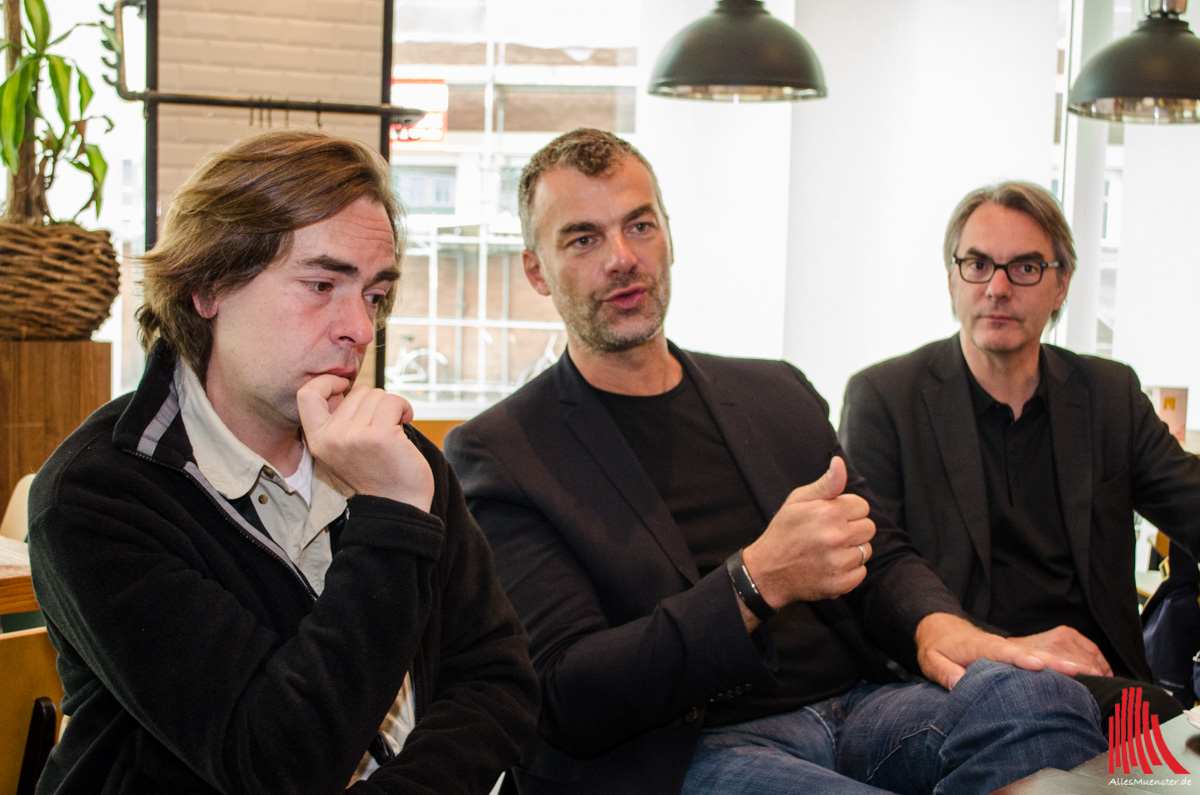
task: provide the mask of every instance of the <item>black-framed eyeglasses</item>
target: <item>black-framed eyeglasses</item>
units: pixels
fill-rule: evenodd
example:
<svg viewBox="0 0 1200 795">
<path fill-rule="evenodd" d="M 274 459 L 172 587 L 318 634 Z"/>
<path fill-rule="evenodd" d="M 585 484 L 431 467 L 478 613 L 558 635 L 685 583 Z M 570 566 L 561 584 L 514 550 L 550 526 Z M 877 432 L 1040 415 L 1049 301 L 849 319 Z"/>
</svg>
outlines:
<svg viewBox="0 0 1200 795">
<path fill-rule="evenodd" d="M 1024 286 L 1034 286 L 1042 280 L 1046 268 L 1059 268 L 1061 263 L 1035 260 L 1016 260 L 1005 263 L 998 263 L 986 257 L 952 257 L 952 261 L 958 268 L 963 281 L 971 283 L 986 283 L 990 281 L 997 270 L 1004 270 L 1008 279 L 1012 284 Z"/>
</svg>

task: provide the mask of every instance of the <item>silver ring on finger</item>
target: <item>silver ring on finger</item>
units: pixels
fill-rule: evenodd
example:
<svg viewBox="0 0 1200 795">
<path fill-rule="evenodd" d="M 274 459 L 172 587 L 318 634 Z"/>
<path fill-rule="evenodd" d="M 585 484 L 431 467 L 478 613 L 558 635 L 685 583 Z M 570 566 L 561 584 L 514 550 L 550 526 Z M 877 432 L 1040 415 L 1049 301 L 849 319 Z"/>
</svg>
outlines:
<svg viewBox="0 0 1200 795">
<path fill-rule="evenodd" d="M 857 548 L 860 552 L 861 557 L 860 561 L 859 566 L 865 566 L 867 555 L 865 548 L 862 544 L 857 544 Z"/>
</svg>

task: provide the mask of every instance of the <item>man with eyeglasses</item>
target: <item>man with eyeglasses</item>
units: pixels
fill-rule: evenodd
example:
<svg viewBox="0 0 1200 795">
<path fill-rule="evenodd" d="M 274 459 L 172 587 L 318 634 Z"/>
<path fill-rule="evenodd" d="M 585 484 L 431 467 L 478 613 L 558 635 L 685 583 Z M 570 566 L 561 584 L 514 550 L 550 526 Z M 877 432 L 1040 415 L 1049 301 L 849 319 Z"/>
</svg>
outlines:
<svg viewBox="0 0 1200 795">
<path fill-rule="evenodd" d="M 526 275 L 535 291 L 551 299 L 567 327 L 568 347 L 559 362 L 512 395 L 447 435 L 446 452 L 496 556 L 497 574 L 531 636 L 531 655 L 544 688 L 538 743 L 513 776 L 522 795 L 731 795 L 990 792 L 1045 766 L 1070 768 L 1105 748 L 1086 689 L 1045 666 L 1074 674 L 1075 664 L 979 630 L 890 521 L 876 512 L 858 474 L 846 467 L 823 401 L 799 370 L 784 362 L 720 357 L 682 350 L 668 341 L 664 329 L 674 257 L 668 217 L 653 169 L 632 144 L 602 130 L 577 129 L 546 144 L 522 171 L 519 193 Z M 896 685 L 871 643 L 926 675 L 930 683 Z"/>
<path fill-rule="evenodd" d="M 1130 367 L 1041 343 L 1043 331 L 1057 320 L 1077 261 L 1070 229 L 1054 197 L 1034 184 L 1008 182 L 972 191 L 958 204 L 947 227 L 943 249 L 953 310 L 961 325 L 959 334 L 866 369 L 849 379 L 838 436 L 856 469 L 970 614 L 988 628 L 1075 661 L 1104 714 L 1110 714 L 1126 686 L 1142 685 L 1154 713 L 1164 721 L 1180 712 L 1178 703 L 1152 685 L 1138 614 L 1134 575 L 1134 509 L 1169 534 L 1176 543 L 1195 555 L 1200 537 L 1200 460 L 1185 452 L 1156 415 Z"/>
</svg>

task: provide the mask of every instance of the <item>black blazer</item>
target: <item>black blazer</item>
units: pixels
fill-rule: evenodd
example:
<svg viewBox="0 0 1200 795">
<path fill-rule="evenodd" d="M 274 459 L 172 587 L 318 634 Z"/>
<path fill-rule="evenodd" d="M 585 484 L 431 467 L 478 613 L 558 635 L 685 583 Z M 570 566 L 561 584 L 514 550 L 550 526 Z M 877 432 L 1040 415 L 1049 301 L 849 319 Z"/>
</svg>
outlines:
<svg viewBox="0 0 1200 795">
<path fill-rule="evenodd" d="M 1185 452 L 1156 415 L 1134 372 L 1125 365 L 1043 344 L 1054 461 L 1066 529 L 1074 562 L 1090 611 L 1135 678 L 1149 681 L 1134 579 L 1134 509 L 1194 554 L 1200 537 L 1200 460 Z M 1004 598 L 990 587 L 991 539 L 979 441 L 965 364 L 957 335 L 870 367 L 849 379 L 838 434 L 853 462 L 881 503 L 974 617 L 985 619 L 993 599 Z M 1046 605 L 1047 616 L 1053 617 L 1055 605 Z"/>
<path fill-rule="evenodd" d="M 446 439 L 446 451 L 463 484 L 468 503 L 492 545 L 500 580 L 531 635 L 531 652 L 544 692 L 538 748 L 516 777 L 522 792 L 587 793 L 678 793 L 690 762 L 707 703 L 773 682 L 774 648 L 766 628 L 747 634 L 727 573 L 721 567 L 702 579 L 670 513 L 601 403 L 566 355 L 555 366 L 508 399 L 454 430 Z M 827 406 L 800 372 L 784 362 L 730 359 L 683 352 L 671 346 L 714 417 L 764 516 L 773 516 L 792 489 L 819 478 L 840 448 L 827 418 Z M 880 519 L 867 581 L 849 597 L 816 604 L 824 619 L 869 657 L 856 616 L 866 619 L 870 638 L 898 658 L 910 658 L 915 624 L 931 611 L 962 613 L 959 605 L 892 524 Z M 863 481 L 851 471 L 850 489 L 863 493 Z"/>
</svg>

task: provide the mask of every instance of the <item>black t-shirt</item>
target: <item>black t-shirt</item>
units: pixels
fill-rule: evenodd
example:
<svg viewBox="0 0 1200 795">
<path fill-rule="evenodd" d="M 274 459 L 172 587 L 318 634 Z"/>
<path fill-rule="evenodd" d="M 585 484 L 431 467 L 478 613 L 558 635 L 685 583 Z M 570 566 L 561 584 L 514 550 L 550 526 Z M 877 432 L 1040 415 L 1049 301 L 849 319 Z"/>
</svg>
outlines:
<svg viewBox="0 0 1200 795">
<path fill-rule="evenodd" d="M 1071 626 L 1096 643 L 1118 676 L 1131 674 L 1121 670 L 1120 658 L 1089 611 L 1072 556 L 1061 508 L 1044 377 L 1034 395 L 1024 405 L 1020 418 L 1015 420 L 1013 410 L 988 394 L 968 372 L 981 450 L 991 532 L 992 566 L 990 611 L 984 620 L 1017 635 L 1035 634 L 1060 625 Z"/>
<path fill-rule="evenodd" d="M 652 396 L 625 396 L 595 389 L 677 523 L 702 577 L 722 565 L 729 555 L 755 541 L 769 523 L 755 501 L 716 424 L 685 371 L 682 383 L 666 393 Z M 808 603 L 799 602 L 786 607 L 767 623 L 778 653 L 777 687 L 771 692 L 757 691 L 708 707 L 707 725 L 722 725 L 785 712 L 843 693 L 863 679 L 864 669 L 847 643 L 816 616 Z"/>
</svg>

